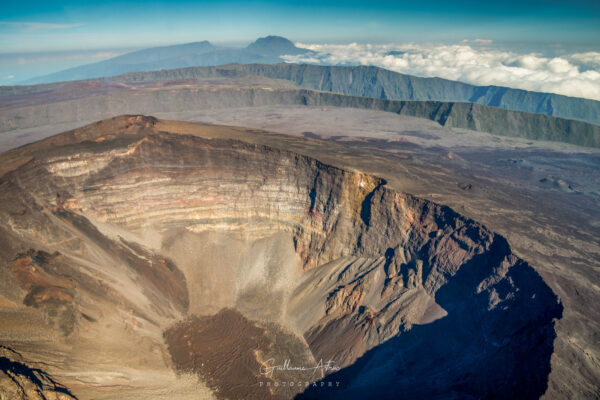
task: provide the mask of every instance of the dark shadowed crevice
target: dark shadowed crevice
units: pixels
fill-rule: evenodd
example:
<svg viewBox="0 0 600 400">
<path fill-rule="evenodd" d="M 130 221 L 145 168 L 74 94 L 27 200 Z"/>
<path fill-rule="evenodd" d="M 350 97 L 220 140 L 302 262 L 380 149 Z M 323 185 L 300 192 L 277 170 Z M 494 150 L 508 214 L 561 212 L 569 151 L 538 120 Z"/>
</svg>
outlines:
<svg viewBox="0 0 600 400">
<path fill-rule="evenodd" d="M 381 180 L 377 186 L 370 192 L 366 195 L 361 205 L 360 215 L 362 220 L 365 225 L 369 226 L 371 218 L 371 206 L 373 199 L 374 194 L 378 191 L 379 188 L 386 184 L 385 180 Z"/>
<path fill-rule="evenodd" d="M 508 89 L 500 87 L 496 89 L 496 91 L 490 100 L 488 104 L 488 105 L 496 107 L 500 107 L 502 102 L 502 100 Z"/>
<path fill-rule="evenodd" d="M 46 373 L 39 369 L 30 367 L 23 363 L 2 356 L 0 359 L 0 372 L 9 377 L 18 388 L 27 396 L 29 391 L 33 389 L 43 398 L 46 398 L 43 392 L 53 392 L 62 394 L 73 399 L 78 399 L 67 388 L 59 384 Z"/>
</svg>

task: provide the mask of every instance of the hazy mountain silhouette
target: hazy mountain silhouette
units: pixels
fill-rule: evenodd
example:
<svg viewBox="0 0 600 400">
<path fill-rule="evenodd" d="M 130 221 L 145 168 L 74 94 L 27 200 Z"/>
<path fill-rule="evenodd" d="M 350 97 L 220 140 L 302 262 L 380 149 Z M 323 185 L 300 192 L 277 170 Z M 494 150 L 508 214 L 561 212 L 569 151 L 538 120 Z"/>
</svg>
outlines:
<svg viewBox="0 0 600 400">
<path fill-rule="evenodd" d="M 313 52 L 295 46 L 290 40 L 278 36 L 269 36 L 259 39 L 244 48 L 233 48 L 217 47 L 206 41 L 179 45 L 159 47 L 141 50 L 103 61 L 73 68 L 28 80 L 25 84 L 34 84 L 110 77 L 133 72 L 141 72 L 134 77 L 136 82 L 219 76 L 221 72 L 243 76 L 254 75 L 291 81 L 301 88 L 339 93 L 348 95 L 393 100 L 407 100 L 480 103 L 484 105 L 512 110 L 578 120 L 600 125 L 600 102 L 595 100 L 496 86 L 480 86 L 439 78 L 424 78 L 403 74 L 372 66 L 335 66 L 282 63 L 282 56 Z M 221 66 L 226 64 L 239 64 L 214 70 L 200 71 L 189 67 Z"/>
<path fill-rule="evenodd" d="M 311 50 L 298 48 L 288 39 L 277 36 L 268 36 L 259 39 L 244 48 L 237 48 L 217 47 L 206 41 L 169 46 L 155 47 L 132 52 L 106 60 L 90 64 L 75 67 L 54 73 L 30 79 L 23 83 L 30 84 L 78 80 L 110 76 L 137 71 L 148 71 L 196 66 L 221 65 L 231 63 L 262 63 L 269 64 L 283 62 L 281 56 L 307 53 Z"/>
</svg>

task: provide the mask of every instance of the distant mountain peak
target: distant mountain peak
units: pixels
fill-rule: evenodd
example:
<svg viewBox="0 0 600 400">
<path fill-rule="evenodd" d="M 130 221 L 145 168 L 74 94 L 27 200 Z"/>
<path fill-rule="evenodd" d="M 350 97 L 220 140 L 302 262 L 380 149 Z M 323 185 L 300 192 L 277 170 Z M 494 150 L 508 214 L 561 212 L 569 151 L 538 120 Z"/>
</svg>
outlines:
<svg viewBox="0 0 600 400">
<path fill-rule="evenodd" d="M 283 55 L 311 54 L 310 50 L 298 48 L 288 39 L 278 36 L 271 35 L 257 40 L 244 49 L 215 46 L 207 41 L 200 41 L 181 44 L 147 48 L 128 53 L 109 59 L 85 65 L 78 66 L 61 71 L 27 80 L 24 84 L 79 80 L 119 75 L 128 72 L 183 68 L 197 66 L 223 65 L 233 63 L 245 64 L 258 63 L 270 64 L 284 62 Z"/>
<path fill-rule="evenodd" d="M 294 46 L 293 42 L 286 38 L 280 36 L 274 35 L 267 35 L 269 36 L 259 38 L 249 46 L 253 46 L 268 45 L 280 44 L 288 46 Z"/>
<path fill-rule="evenodd" d="M 175 45 L 163 46 L 154 48 L 146 49 L 145 50 L 155 51 L 156 49 L 167 48 L 173 49 L 182 48 L 194 48 L 206 50 L 211 50 L 216 48 L 213 44 L 208 41 L 204 40 L 203 41 L 199 41 Z"/>
<path fill-rule="evenodd" d="M 308 50 L 296 47 L 293 42 L 286 38 L 280 36 L 270 35 L 259 39 L 247 46 L 247 50 L 258 53 L 265 54 L 288 55 L 300 54 L 308 52 Z"/>
</svg>

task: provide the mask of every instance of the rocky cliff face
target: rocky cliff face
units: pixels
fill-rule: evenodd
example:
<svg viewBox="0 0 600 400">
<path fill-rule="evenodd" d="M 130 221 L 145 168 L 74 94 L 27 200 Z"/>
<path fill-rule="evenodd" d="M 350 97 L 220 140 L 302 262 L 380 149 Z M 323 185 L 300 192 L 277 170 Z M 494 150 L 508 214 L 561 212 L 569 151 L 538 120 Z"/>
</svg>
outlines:
<svg viewBox="0 0 600 400">
<path fill-rule="evenodd" d="M 301 155 L 256 144 L 175 134 L 156 129 L 153 117 L 121 117 L 62 134 L 4 156 L 5 172 L 0 181 L 1 276 L 0 299 L 10 306 L 0 308 L 5 324 L 0 330 L 3 340 L 49 364 L 68 386 L 92 388 L 151 385 L 155 375 L 176 386 L 173 368 L 198 373 L 215 395 L 236 398 L 290 397 L 301 391 L 306 396 L 358 397 L 377 392 L 382 398 L 403 391 L 411 397 L 539 397 L 546 389 L 554 336 L 554 319 L 561 316 L 562 308 L 556 297 L 527 263 L 513 255 L 507 241 L 479 224 L 437 204 L 389 189 L 381 179 L 356 171 L 338 169 Z M 267 390 L 255 385 L 272 384 L 283 378 L 297 381 L 293 373 L 265 375 L 255 367 L 286 359 L 299 363 L 333 362 L 342 369 L 322 379 L 342 382 L 335 390 L 301 387 Z M 231 344 L 219 347 L 221 336 Z M 312 382 L 324 376 L 301 377 Z"/>
<path fill-rule="evenodd" d="M 287 64 L 267 65 L 252 64 L 231 66 L 241 74 L 261 75 L 295 82 L 302 88 L 339 93 L 348 95 L 393 100 L 415 100 L 422 101 L 433 100 L 447 102 L 467 102 L 530 113 L 538 113 L 568 119 L 576 119 L 597 124 L 600 123 L 600 101 L 578 98 L 548 93 L 543 93 L 496 86 L 476 86 L 460 82 L 437 78 L 424 78 L 403 74 L 372 66 L 339 66 Z"/>
<path fill-rule="evenodd" d="M 197 44 L 167 47 L 168 51 L 175 54 L 150 63 L 140 64 L 140 58 L 154 57 L 166 51 L 160 48 L 149 49 L 129 54 L 99 63 L 77 67 L 38 79 L 32 79 L 30 83 L 53 82 L 65 80 L 99 78 L 134 71 L 121 77 L 106 79 L 112 81 L 137 82 L 207 77 L 257 75 L 290 81 L 306 89 L 334 92 L 347 95 L 394 100 L 415 100 L 422 101 L 433 100 L 447 102 L 469 102 L 511 110 L 542 114 L 569 119 L 575 119 L 600 124 L 600 101 L 494 86 L 479 86 L 438 78 L 423 78 L 402 74 L 372 66 L 347 66 L 301 65 L 288 63 L 273 65 L 267 64 L 281 62 L 280 55 L 297 54 L 307 50 L 295 48 L 286 38 L 261 38 L 246 49 L 249 54 L 243 54 L 244 50 L 207 53 L 197 51 L 183 60 L 177 57 L 178 48 Z M 276 57 L 256 57 L 255 51 L 264 56 L 272 54 Z M 119 62 L 119 58 L 134 59 L 125 63 Z M 228 63 L 242 63 L 224 67 Z"/>
<path fill-rule="evenodd" d="M 557 141 L 590 147 L 600 147 L 600 126 L 581 121 L 492 107 L 475 103 L 455 102 L 389 100 L 377 98 L 357 97 L 311 90 L 281 87 L 278 81 L 266 82 L 258 87 L 229 87 L 226 79 L 217 87 L 208 87 L 204 83 L 196 81 L 184 72 L 171 74 L 175 80 L 165 84 L 160 82 L 147 86 L 137 86 L 134 78 L 128 77 L 118 84 L 93 82 L 69 83 L 57 86 L 47 85 L 51 88 L 47 92 L 24 95 L 11 95 L 0 97 L 0 131 L 19 129 L 77 121 L 88 121 L 107 117 L 124 112 L 135 113 L 150 112 L 154 113 L 187 111 L 234 107 L 254 107 L 284 105 L 347 107 L 383 111 L 432 120 L 446 127 L 468 129 L 504 136 L 511 136 L 539 140 Z M 222 69 L 222 74 L 226 75 L 230 70 Z M 235 74 L 228 79 L 237 79 Z"/>
</svg>

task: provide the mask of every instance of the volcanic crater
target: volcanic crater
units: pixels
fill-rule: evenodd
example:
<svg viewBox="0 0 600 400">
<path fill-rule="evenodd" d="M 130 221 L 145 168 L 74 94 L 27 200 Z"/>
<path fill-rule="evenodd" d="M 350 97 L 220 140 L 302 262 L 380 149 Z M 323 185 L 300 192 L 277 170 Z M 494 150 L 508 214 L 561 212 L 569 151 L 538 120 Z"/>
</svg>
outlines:
<svg viewBox="0 0 600 400">
<path fill-rule="evenodd" d="M 221 398 L 385 398 L 402 393 L 402 398 L 537 398 L 546 391 L 555 334 L 554 323 L 562 314 L 562 304 L 540 277 L 525 261 L 514 255 L 506 239 L 445 206 L 390 189 L 382 179 L 361 172 L 341 169 L 283 149 L 208 135 L 169 133 L 168 123 L 144 116 L 122 116 L 59 135 L 5 154 L 0 182 L 1 292 L 4 343 L 32 362 L 40 364 L 72 393 L 151 386 L 157 382 L 180 387 L 184 374 L 198 376 L 206 387 L 206 395 Z M 278 369 L 266 374 L 263 366 L 284 364 L 308 369 Z M 329 371 L 309 368 L 331 361 L 337 367 Z M 204 133 L 218 127 L 203 127 Z"/>
</svg>

